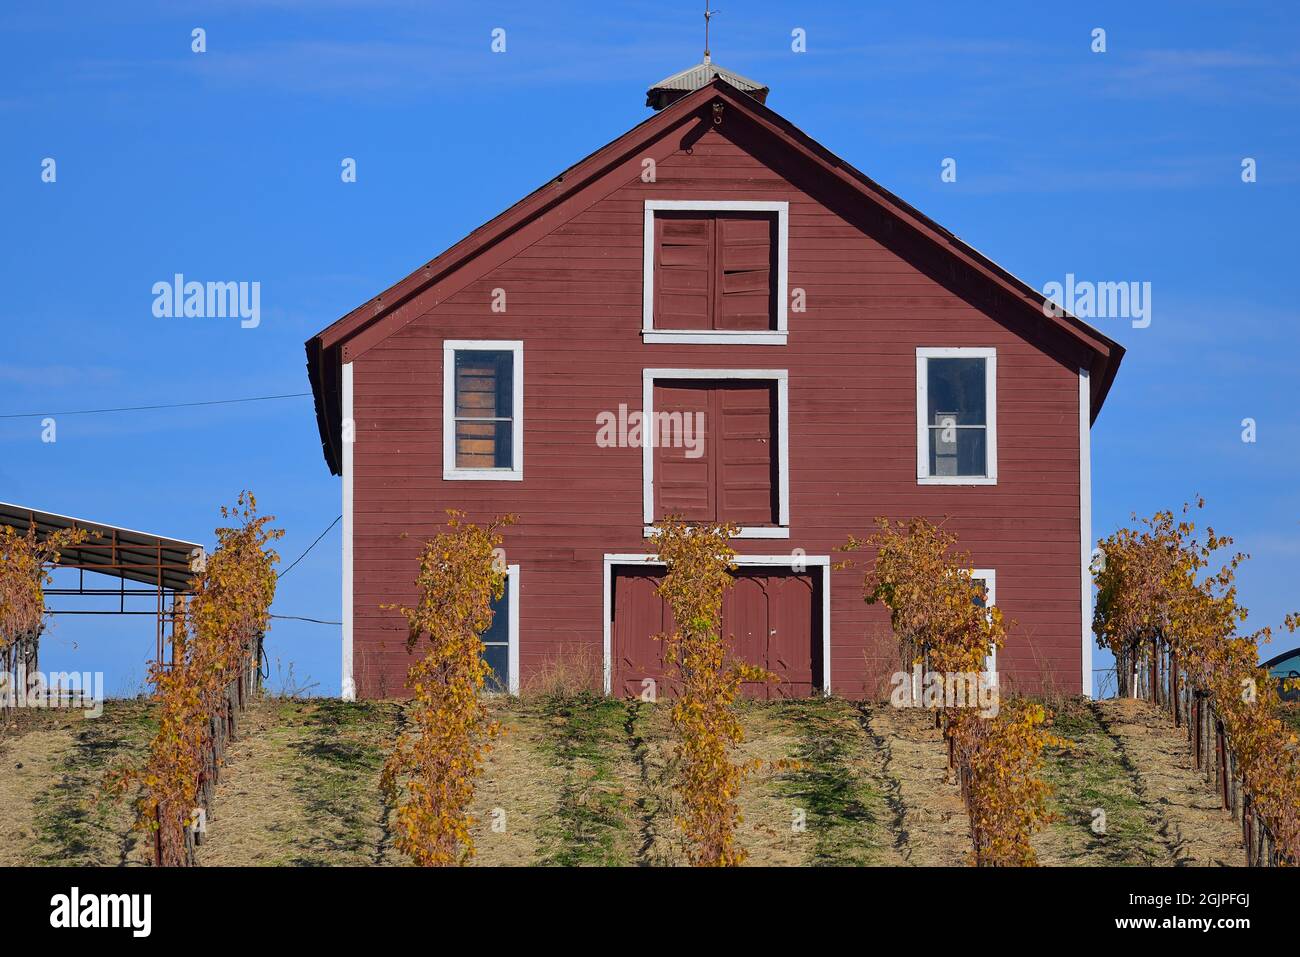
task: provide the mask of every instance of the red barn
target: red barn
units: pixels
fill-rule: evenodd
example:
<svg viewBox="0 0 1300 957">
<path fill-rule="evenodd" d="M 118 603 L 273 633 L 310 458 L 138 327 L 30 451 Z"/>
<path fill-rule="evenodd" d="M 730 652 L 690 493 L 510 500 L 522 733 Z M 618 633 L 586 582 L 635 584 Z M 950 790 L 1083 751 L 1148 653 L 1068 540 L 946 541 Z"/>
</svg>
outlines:
<svg viewBox="0 0 1300 957">
<path fill-rule="evenodd" d="M 325 461 L 343 480 L 343 695 L 377 697 L 402 693 L 409 662 L 403 620 L 380 605 L 411 601 L 419 549 L 454 506 L 478 520 L 516 513 L 506 544 L 510 584 L 485 647 L 500 683 L 514 689 L 553 659 L 586 655 L 613 694 L 636 693 L 663 668 L 655 635 L 665 626 L 648 526 L 665 514 L 736 523 L 741 567 L 725 608 L 725 626 L 739 653 L 783 678 L 770 694 L 878 695 L 898 664 L 884 609 L 863 604 L 860 570 L 834 570 L 835 548 L 882 516 L 946 518 L 1014 628 L 996 664 L 1004 683 L 1022 690 L 1091 691 L 1089 431 L 1116 373 L 1124 349 L 1074 317 L 1049 315 L 1043 296 L 835 156 L 765 105 L 767 89 L 706 62 L 649 90 L 653 116 L 571 168 L 306 343 Z"/>
</svg>

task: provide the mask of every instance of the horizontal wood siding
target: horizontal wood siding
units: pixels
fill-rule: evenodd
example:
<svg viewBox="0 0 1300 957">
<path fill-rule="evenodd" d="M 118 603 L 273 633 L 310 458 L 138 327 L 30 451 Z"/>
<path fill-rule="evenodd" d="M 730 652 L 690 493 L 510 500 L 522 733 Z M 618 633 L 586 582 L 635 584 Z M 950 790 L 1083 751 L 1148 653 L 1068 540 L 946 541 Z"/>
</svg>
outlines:
<svg viewBox="0 0 1300 957">
<path fill-rule="evenodd" d="M 1085 358 L 1080 345 L 1020 312 L 1006 314 L 986 289 L 876 212 L 870 211 L 738 122 L 728 121 L 659 161 L 655 183 L 630 180 L 575 215 L 445 301 L 418 303 L 417 318 L 355 360 L 355 670 L 360 695 L 398 695 L 409 663 L 402 618 L 380 604 L 412 601 L 419 548 L 453 506 L 480 520 L 510 512 L 520 519 L 507 533 L 507 560 L 521 565 L 521 668 L 524 680 L 553 656 L 581 654 L 598 663 L 602 652 L 602 556 L 651 551 L 643 535 L 641 449 L 601 447 L 596 444 L 598 414 L 641 409 L 644 367 L 788 369 L 789 377 L 790 538 L 736 542 L 743 554 L 832 554 L 850 532 L 864 535 L 876 516 L 945 518 L 978 567 L 997 569 L 997 601 L 1013 625 L 998 664 L 1009 686 L 1080 691 L 1080 562 L 1077 370 Z M 805 290 L 807 311 L 790 313 L 788 345 L 646 345 L 641 332 L 644 200 L 782 200 L 789 203 L 789 288 Z M 524 482 L 442 480 L 442 341 L 447 338 L 524 340 Z M 998 358 L 998 484 L 989 488 L 916 485 L 915 350 L 920 346 L 996 347 Z M 886 613 L 862 602 L 862 567 L 832 571 L 831 677 L 836 693 L 878 696 L 898 664 Z M 507 292 L 506 312 L 491 311 L 494 288 Z"/>
</svg>

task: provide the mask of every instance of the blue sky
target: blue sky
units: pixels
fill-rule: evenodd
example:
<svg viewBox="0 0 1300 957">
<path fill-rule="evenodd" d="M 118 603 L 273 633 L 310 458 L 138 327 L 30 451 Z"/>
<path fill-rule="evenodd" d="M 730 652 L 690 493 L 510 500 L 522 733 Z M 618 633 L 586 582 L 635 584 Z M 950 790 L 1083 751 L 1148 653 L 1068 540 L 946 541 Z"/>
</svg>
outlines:
<svg viewBox="0 0 1300 957">
<path fill-rule="evenodd" d="M 49 3 L 9 9 L 0 43 L 0 271 L 5 348 L 0 357 L 0 413 L 45 412 L 307 392 L 302 341 L 645 116 L 644 88 L 700 58 L 702 2 L 450 3 L 371 0 Z M 1211 522 L 1254 556 L 1241 575 L 1243 599 L 1261 626 L 1300 606 L 1300 427 L 1297 423 L 1295 215 L 1300 211 L 1300 19 L 1287 4 L 1177 2 L 1060 4 L 723 3 L 712 32 L 715 61 L 772 86 L 770 107 L 1037 288 L 1065 277 L 1152 283 L 1152 325 L 1142 330 L 1115 318 L 1096 323 L 1130 350 L 1093 435 L 1094 532 L 1203 494 Z M 218 505 L 250 486 L 288 532 L 280 551 L 291 561 L 339 514 L 339 483 L 322 462 L 309 399 L 58 419 L 58 442 L 41 442 L 40 419 L 0 419 L 0 498 L 210 543 Z M 63 618 L 46 637 L 46 663 L 106 672 L 109 693 L 138 691 L 153 638 L 149 619 Z M 250 330 L 231 319 L 156 319 L 151 286 L 180 272 L 191 278 L 261 282 L 262 324 Z M 338 691 L 338 627 L 277 620 L 270 639 L 273 684 L 293 665 L 296 682 Z M 338 620 L 338 528 L 281 582 L 275 613 Z M 340 182 L 341 158 L 357 159 L 357 183 Z M 958 160 L 957 183 L 939 182 L 944 157 Z M 1241 182 L 1242 158 L 1257 160 L 1258 182 Z M 506 29 L 506 53 L 489 51 L 494 27 Z M 1106 53 L 1090 52 L 1093 28 L 1106 29 Z M 1257 442 L 1240 441 L 1244 417 L 1257 420 Z M 206 29 L 207 53 L 191 52 L 193 28 Z M 43 158 L 56 159 L 57 182 L 41 182 Z M 807 53 L 791 52 L 793 29 L 806 30 Z"/>
</svg>

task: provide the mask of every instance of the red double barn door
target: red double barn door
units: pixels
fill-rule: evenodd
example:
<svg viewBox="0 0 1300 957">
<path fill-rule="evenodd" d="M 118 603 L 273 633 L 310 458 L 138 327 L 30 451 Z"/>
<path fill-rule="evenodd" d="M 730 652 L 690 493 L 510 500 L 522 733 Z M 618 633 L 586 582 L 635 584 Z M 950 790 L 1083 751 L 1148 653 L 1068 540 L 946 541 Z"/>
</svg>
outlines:
<svg viewBox="0 0 1300 957">
<path fill-rule="evenodd" d="M 769 526 L 778 524 L 776 391 L 771 381 L 666 381 L 654 384 L 654 420 L 646 427 L 655 429 L 653 457 L 654 519 L 675 515 L 688 522 L 717 522 L 748 526 Z"/>
<path fill-rule="evenodd" d="M 736 212 L 660 212 L 655 217 L 654 325 L 659 330 L 718 330 L 747 331 L 775 329 L 776 272 L 775 259 L 777 222 L 774 213 Z"/>
<path fill-rule="evenodd" d="M 812 575 L 774 569 L 740 569 L 724 598 L 722 629 L 735 657 L 776 674 L 779 682 L 746 682 L 741 691 L 752 699 L 807 697 L 822 687 L 820 593 Z M 662 568 L 615 568 L 611 623 L 612 693 L 628 697 L 640 697 L 653 680 L 656 696 L 671 697 L 679 691 L 676 670 L 665 666 L 664 643 L 655 636 L 669 634 L 674 626 L 671 611 L 659 596 L 656 587 L 663 574 Z"/>
</svg>

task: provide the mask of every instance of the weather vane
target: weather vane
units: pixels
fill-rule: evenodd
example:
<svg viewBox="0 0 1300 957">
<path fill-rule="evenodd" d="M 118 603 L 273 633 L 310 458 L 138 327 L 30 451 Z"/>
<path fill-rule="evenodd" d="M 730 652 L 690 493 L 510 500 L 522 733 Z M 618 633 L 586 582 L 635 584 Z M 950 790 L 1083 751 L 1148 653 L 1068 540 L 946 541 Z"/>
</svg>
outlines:
<svg viewBox="0 0 1300 957">
<path fill-rule="evenodd" d="M 706 0 L 706 8 L 704 13 L 705 25 L 705 36 L 704 63 L 710 63 L 709 35 L 710 19 L 721 11 L 710 11 L 709 4 L 711 0 Z"/>
</svg>

